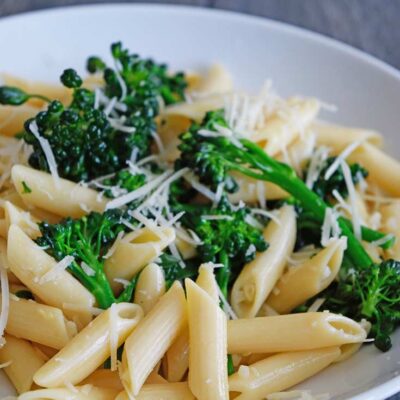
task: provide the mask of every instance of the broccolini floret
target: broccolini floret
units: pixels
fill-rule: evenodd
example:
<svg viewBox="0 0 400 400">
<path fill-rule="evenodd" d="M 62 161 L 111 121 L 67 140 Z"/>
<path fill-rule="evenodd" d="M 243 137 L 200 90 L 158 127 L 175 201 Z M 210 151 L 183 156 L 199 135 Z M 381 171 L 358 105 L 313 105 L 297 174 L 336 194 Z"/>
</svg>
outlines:
<svg viewBox="0 0 400 400">
<path fill-rule="evenodd" d="M 59 261 L 68 256 L 74 257 L 74 261 L 68 266 L 68 270 L 95 296 L 99 307 L 107 309 L 113 302 L 130 301 L 135 283 L 135 279 L 125 289 L 119 297 L 116 299 L 104 271 L 104 255 L 118 236 L 118 234 L 126 229 L 122 222 L 124 215 L 120 210 L 109 210 L 102 214 L 93 212 L 79 219 L 68 218 L 56 224 L 52 224 L 45 222 L 40 223 L 39 226 L 42 236 L 36 239 L 37 244 L 43 247 L 52 256 Z"/>
<path fill-rule="evenodd" d="M 338 282 L 334 282 L 321 296 L 325 298 L 324 308 L 336 313 L 340 313 L 359 321 L 363 318 L 369 320 L 372 324 L 371 337 L 375 338 L 374 342 L 376 347 L 383 351 L 389 350 L 391 346 L 390 334 L 400 325 L 400 261 L 386 260 L 379 264 L 373 264 L 369 268 L 364 270 L 352 268 L 348 270 L 342 270 L 341 276 Z"/>
<path fill-rule="evenodd" d="M 185 211 L 180 221 L 183 227 L 194 232 L 201 242 L 197 247 L 198 258 L 201 263 L 210 262 L 222 265 L 216 271 L 217 281 L 223 294 L 227 296 L 229 283 L 237 276 L 244 264 L 254 259 L 257 251 L 265 251 L 268 246 L 262 234 L 262 230 L 252 224 L 251 208 L 244 206 L 235 206 L 229 202 L 225 193 L 216 205 L 208 204 L 183 203 L 179 201 L 179 194 L 183 195 L 187 191 L 184 189 L 178 190 L 180 182 L 176 182 L 171 191 L 173 195 L 170 199 L 172 209 L 176 213 Z"/>
<path fill-rule="evenodd" d="M 325 175 L 328 170 L 335 161 L 337 157 L 329 157 L 324 163 L 317 179 L 313 184 L 312 190 L 320 196 L 325 202 L 330 203 L 334 197 L 333 192 L 335 191 L 345 199 L 348 195 L 348 190 L 341 166 L 327 179 L 325 179 Z M 349 165 L 352 180 L 355 185 L 362 179 L 368 177 L 368 171 L 359 164 L 357 162 Z"/>
<path fill-rule="evenodd" d="M 103 71 L 104 86 L 92 91 L 82 87 L 83 80 L 74 69 L 66 69 L 61 76 L 62 85 L 73 90 L 73 100 L 69 106 L 64 106 L 58 101 L 49 102 L 47 109 L 25 123 L 24 141 L 33 146 L 33 152 L 29 159 L 29 164 L 36 169 L 49 171 L 48 161 L 37 135 L 47 140 L 54 155 L 59 176 L 78 182 L 87 181 L 116 172 L 126 167 L 126 163 L 134 155 L 138 159 L 149 154 L 156 129 L 155 119 L 160 111 L 161 103 L 169 104 L 183 100 L 186 81 L 183 73 L 169 75 L 166 64 L 158 64 L 151 60 L 142 59 L 137 55 L 132 55 L 122 47 L 121 43 L 116 43 L 111 46 L 111 51 L 115 64 L 115 68 L 109 68 L 99 57 L 91 57 L 88 61 L 88 70 L 92 72 Z M 17 88 L 2 86 L 0 90 L 0 104 L 20 105 L 32 98 L 39 98 L 49 101 L 45 97 L 34 94 L 28 94 Z"/>
<path fill-rule="evenodd" d="M 255 143 L 242 138 L 238 143 L 226 133 L 230 131 L 222 110 L 218 110 L 207 113 L 202 124 L 194 124 L 180 136 L 181 140 L 179 147 L 181 154 L 179 162 L 179 167 L 188 167 L 194 171 L 201 181 L 216 190 L 221 183 L 231 189 L 235 184 L 229 173 L 234 170 L 255 179 L 269 181 L 279 186 L 291 195 L 305 211 L 311 213 L 317 222 L 322 225 L 328 205 L 314 192 L 307 187 L 302 180 L 298 178 L 295 171 L 289 166 L 276 160 L 269 156 Z M 373 262 L 342 217 L 338 217 L 338 223 L 341 231 L 348 239 L 348 248 L 347 253 L 354 262 L 366 268 Z M 227 134 L 214 135 L 202 135 L 202 129 L 215 132 L 222 131 Z"/>
</svg>

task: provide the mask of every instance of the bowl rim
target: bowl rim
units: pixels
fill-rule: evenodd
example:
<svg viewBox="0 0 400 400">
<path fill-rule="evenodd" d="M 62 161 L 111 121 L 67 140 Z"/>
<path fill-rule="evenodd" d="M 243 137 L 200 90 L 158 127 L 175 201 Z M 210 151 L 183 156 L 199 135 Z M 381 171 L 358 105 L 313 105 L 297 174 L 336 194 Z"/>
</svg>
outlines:
<svg viewBox="0 0 400 400">
<path fill-rule="evenodd" d="M 8 15 L 0 17 L 0 26 L 17 21 L 34 18 L 50 17 L 65 13 L 88 12 L 92 9 L 135 9 L 143 11 L 150 8 L 159 12 L 168 13 L 187 13 L 191 14 L 196 13 L 206 17 L 228 19 L 234 22 L 240 22 L 256 24 L 278 32 L 282 32 L 316 43 L 334 50 L 343 54 L 348 57 L 352 57 L 363 63 L 368 64 L 382 73 L 394 79 L 400 83 L 400 70 L 386 62 L 379 59 L 375 56 L 367 53 L 360 49 L 338 40 L 327 36 L 321 33 L 312 31 L 305 28 L 266 17 L 249 14 L 223 9 L 192 5 L 153 3 L 145 3 L 139 2 L 135 3 L 117 2 L 115 3 L 108 3 L 82 4 L 63 6 L 56 6 L 49 8 L 33 10 L 16 14 Z M 391 396 L 399 392 L 400 382 L 400 374 L 388 379 L 388 380 L 373 387 L 364 392 L 352 397 L 353 400 L 367 400 L 386 397 Z"/>
</svg>

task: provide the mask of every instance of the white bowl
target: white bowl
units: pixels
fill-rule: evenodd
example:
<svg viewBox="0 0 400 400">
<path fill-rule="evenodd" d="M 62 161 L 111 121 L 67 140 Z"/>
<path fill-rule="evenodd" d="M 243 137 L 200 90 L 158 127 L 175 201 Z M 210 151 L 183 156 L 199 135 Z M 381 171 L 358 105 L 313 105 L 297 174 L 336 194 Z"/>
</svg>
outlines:
<svg viewBox="0 0 400 400">
<path fill-rule="evenodd" d="M 298 94 L 313 95 L 338 106 L 340 111 L 325 117 L 341 123 L 377 129 L 385 135 L 387 150 L 399 158 L 400 100 L 400 73 L 393 68 L 355 49 L 313 33 L 273 21 L 226 12 L 186 7 L 151 5 L 101 5 L 68 8 L 32 13 L 0 20 L 0 71 L 27 77 L 55 82 L 64 68 L 74 67 L 83 72 L 86 57 L 93 54 L 107 56 L 110 42 L 121 40 L 133 51 L 167 62 L 175 69 L 202 69 L 215 60 L 225 64 L 232 72 L 239 87 L 257 91 L 266 78 L 272 79 L 278 91 L 284 94 Z M 331 367 L 300 386 L 318 393 L 330 393 L 334 399 L 380 400 L 400 391 L 400 331 L 393 336 L 394 346 L 389 353 L 381 353 L 372 346 L 366 346 L 355 356 L 346 362 Z M 5 378 L 0 383 L 0 395 L 11 394 Z"/>
</svg>

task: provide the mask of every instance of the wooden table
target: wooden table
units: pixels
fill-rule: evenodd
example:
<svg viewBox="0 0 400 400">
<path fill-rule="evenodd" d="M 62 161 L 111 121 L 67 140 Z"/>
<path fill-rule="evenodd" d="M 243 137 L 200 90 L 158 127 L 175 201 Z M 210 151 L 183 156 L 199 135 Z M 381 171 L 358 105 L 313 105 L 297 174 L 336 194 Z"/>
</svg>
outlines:
<svg viewBox="0 0 400 400">
<path fill-rule="evenodd" d="M 192 5 L 214 8 L 218 8 L 267 17 L 300 26 L 332 37 L 359 48 L 400 69 L 400 29 L 399 25 L 400 9 L 400 0 L 179 0 L 175 1 L 163 0 L 141 0 L 141 2 L 154 3 L 170 3 Z M 86 0 L 0 0 L 0 17 L 33 10 L 66 5 L 114 2 L 111 0 L 106 1 Z M 390 400 L 400 400 L 400 394 L 390 398 Z"/>
</svg>

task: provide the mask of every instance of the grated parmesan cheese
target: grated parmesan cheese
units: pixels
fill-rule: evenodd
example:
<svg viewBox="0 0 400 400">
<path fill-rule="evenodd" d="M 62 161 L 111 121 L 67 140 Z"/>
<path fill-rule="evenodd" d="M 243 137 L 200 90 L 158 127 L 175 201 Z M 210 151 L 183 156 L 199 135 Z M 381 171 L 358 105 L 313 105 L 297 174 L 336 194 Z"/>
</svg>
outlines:
<svg viewBox="0 0 400 400">
<path fill-rule="evenodd" d="M 355 149 L 363 143 L 363 141 L 357 141 L 350 144 L 337 156 L 335 160 L 330 166 L 326 172 L 325 171 L 324 179 L 327 180 L 334 174 L 339 167 Z"/>
<path fill-rule="evenodd" d="M 325 298 L 317 298 L 310 306 L 307 311 L 308 312 L 317 312 L 326 300 Z"/>
<path fill-rule="evenodd" d="M 29 126 L 30 130 L 35 137 L 39 142 L 41 146 L 43 151 L 52 176 L 56 187 L 58 190 L 60 187 L 60 178 L 58 172 L 56 161 L 51 147 L 47 139 L 43 138 L 40 134 L 36 121 L 32 121 Z"/>
<path fill-rule="evenodd" d="M 354 184 L 352 180 L 351 172 L 350 168 L 346 162 L 342 161 L 340 165 L 342 169 L 345 181 L 346 186 L 348 191 L 351 210 L 353 229 L 354 234 L 357 239 L 361 240 L 361 220 L 358 209 L 357 204 L 356 192 Z"/>
<path fill-rule="evenodd" d="M 73 256 L 66 256 L 61 260 L 51 269 L 41 276 L 38 282 L 40 284 L 42 284 L 50 281 L 55 279 L 59 273 L 66 270 L 71 263 L 75 260 Z"/>
</svg>

